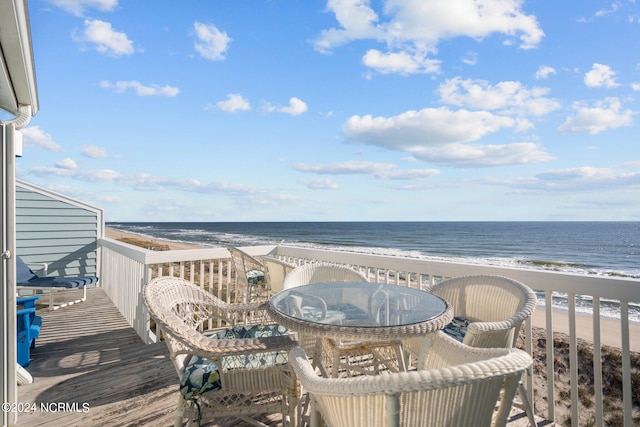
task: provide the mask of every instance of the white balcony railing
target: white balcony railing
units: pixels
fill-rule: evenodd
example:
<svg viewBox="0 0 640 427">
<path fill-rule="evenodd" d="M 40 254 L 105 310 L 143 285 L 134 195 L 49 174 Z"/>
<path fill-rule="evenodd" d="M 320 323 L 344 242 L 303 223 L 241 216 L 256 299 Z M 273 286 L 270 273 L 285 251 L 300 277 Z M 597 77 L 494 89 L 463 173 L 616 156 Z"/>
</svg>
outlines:
<svg viewBox="0 0 640 427">
<path fill-rule="evenodd" d="M 319 261 L 350 265 L 365 273 L 374 281 L 426 289 L 438 279 L 471 274 L 496 274 L 522 281 L 538 292 L 545 310 L 546 343 L 553 343 L 554 322 L 553 297 L 559 294 L 566 295 L 568 305 L 571 397 L 572 420 L 578 420 L 578 358 L 576 326 L 576 296 L 593 299 L 592 320 L 594 349 L 593 368 L 594 384 L 595 426 L 603 426 L 603 384 L 600 321 L 601 301 L 616 302 L 620 307 L 620 337 L 622 357 L 622 379 L 624 426 L 633 426 L 632 401 L 629 312 L 629 304 L 640 304 L 640 280 L 612 277 L 580 275 L 537 270 L 509 268 L 362 254 L 282 246 L 261 246 L 242 248 L 254 256 L 271 254 L 299 265 Z M 234 299 L 234 279 L 228 252 L 223 248 L 198 249 L 174 251 L 151 251 L 109 239 L 101 239 L 101 285 L 121 312 L 146 343 L 156 340 L 142 300 L 142 289 L 147 282 L 158 275 L 171 275 L 188 279 L 227 301 Z M 547 402 L 557 402 L 554 384 L 554 347 L 547 346 L 546 353 Z M 530 321 L 524 327 L 526 352 L 532 353 L 532 327 Z M 554 404 L 549 404 L 546 418 L 552 422 L 555 418 Z M 527 383 L 531 402 L 533 395 L 533 381 L 529 376 Z M 634 335 L 634 342 L 640 338 Z"/>
</svg>

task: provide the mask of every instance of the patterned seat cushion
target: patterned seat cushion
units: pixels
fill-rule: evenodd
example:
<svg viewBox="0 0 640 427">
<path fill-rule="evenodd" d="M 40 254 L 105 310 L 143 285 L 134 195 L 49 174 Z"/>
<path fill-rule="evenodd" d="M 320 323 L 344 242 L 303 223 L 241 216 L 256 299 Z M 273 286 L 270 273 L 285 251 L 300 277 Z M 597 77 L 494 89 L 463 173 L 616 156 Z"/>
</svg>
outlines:
<svg viewBox="0 0 640 427">
<path fill-rule="evenodd" d="M 264 272 L 257 270 L 251 270 L 246 272 L 247 279 L 248 283 L 253 284 L 261 284 L 265 282 Z"/>
<path fill-rule="evenodd" d="M 185 400 L 192 400 L 207 392 L 221 389 L 221 385 L 218 366 L 204 358 L 198 357 L 194 357 L 187 366 L 180 382 L 180 392 Z"/>
<path fill-rule="evenodd" d="M 470 322 L 466 318 L 455 317 L 443 330 L 446 334 L 460 342 L 462 342 L 467 331 L 468 326 Z"/>
<path fill-rule="evenodd" d="M 180 392 L 186 400 L 192 400 L 205 393 L 221 389 L 221 384 L 218 366 L 205 358 L 196 356 L 189 362 L 181 379 L 180 386 Z M 278 351 L 225 357 L 221 360 L 225 369 L 250 368 L 257 368 L 263 366 L 273 366 L 287 363 L 287 351 Z M 284 335 L 288 334 L 288 329 L 278 325 L 240 327 L 219 331 L 211 335 L 211 338 L 220 339 L 232 339 L 255 338 Z"/>
</svg>

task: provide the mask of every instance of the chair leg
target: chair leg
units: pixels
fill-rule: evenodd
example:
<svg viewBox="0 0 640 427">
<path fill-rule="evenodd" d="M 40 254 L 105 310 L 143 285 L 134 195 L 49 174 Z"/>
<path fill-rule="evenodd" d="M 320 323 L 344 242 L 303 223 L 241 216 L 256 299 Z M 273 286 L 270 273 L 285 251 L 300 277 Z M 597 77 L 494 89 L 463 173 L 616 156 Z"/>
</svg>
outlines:
<svg viewBox="0 0 640 427">
<path fill-rule="evenodd" d="M 188 426 L 192 425 L 193 420 L 189 419 L 189 420 L 186 424 L 184 423 L 186 402 L 182 395 L 179 393 L 177 408 L 174 423 L 174 427 L 179 427 Z M 198 427 L 200 422 L 197 422 Z"/>
<path fill-rule="evenodd" d="M 527 416 L 532 427 L 536 427 L 537 426 L 534 415 L 532 406 L 530 402 L 528 397 L 527 392 L 522 381 L 520 381 L 518 385 L 518 392 L 521 402 L 517 406 L 523 407 Z"/>
</svg>

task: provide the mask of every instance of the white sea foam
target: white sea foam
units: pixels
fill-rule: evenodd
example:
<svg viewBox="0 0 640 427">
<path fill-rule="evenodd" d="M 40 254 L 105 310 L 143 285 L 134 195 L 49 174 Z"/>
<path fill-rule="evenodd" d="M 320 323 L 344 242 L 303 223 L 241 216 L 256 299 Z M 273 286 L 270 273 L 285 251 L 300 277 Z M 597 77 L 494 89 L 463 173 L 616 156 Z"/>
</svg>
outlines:
<svg viewBox="0 0 640 427">
<path fill-rule="evenodd" d="M 389 241 L 387 237 L 374 235 L 362 237 L 359 233 L 344 229 L 344 234 L 326 234 L 316 238 L 317 229 L 294 224 L 273 234 L 280 237 L 268 237 L 240 232 L 244 227 L 240 225 L 227 230 L 208 229 L 206 223 L 202 226 L 173 228 L 159 224 L 113 224 L 114 228 L 141 234 L 145 236 L 172 240 L 184 243 L 194 243 L 214 247 L 268 245 L 283 244 L 296 247 L 340 251 L 385 256 L 512 268 L 554 271 L 588 275 L 613 275 L 640 278 L 640 268 L 618 271 L 611 269 L 557 260 L 564 255 L 570 258 L 575 251 L 557 245 L 551 250 L 545 245 L 537 249 L 552 259 L 548 261 L 520 255 L 508 256 L 472 256 L 467 254 L 510 252 L 510 242 L 505 242 L 506 246 L 498 249 L 484 242 L 476 240 L 465 242 L 460 235 L 446 246 L 430 245 L 421 245 L 420 236 L 409 236 L 410 245 L 432 247 L 440 251 L 444 248 L 449 250 L 450 254 L 444 255 L 435 255 L 424 250 L 393 247 L 382 247 L 350 243 L 368 241 L 384 244 Z M 601 300 L 601 316 L 619 318 L 620 314 L 619 304 L 614 301 Z M 591 313 L 592 302 L 590 298 L 578 297 L 576 301 L 576 312 Z M 553 307 L 566 310 L 568 305 L 566 295 L 553 294 Z M 640 322 L 640 304 L 630 304 L 629 309 L 630 320 Z M 397 245 L 406 245 L 404 240 L 396 240 Z M 542 301 L 544 304 L 544 295 L 540 295 Z M 281 236 L 287 236 L 284 242 Z"/>
</svg>

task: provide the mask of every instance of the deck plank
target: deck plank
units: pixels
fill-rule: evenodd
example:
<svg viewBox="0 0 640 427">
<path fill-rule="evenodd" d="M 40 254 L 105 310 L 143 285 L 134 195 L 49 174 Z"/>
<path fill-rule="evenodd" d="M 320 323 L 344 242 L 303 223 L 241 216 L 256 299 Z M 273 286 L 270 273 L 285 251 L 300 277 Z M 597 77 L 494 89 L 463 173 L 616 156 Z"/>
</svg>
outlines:
<svg viewBox="0 0 640 427">
<path fill-rule="evenodd" d="M 17 387 L 20 403 L 41 404 L 76 404 L 77 410 L 46 412 L 42 410 L 19 414 L 18 425 L 26 427 L 91 425 L 96 426 L 172 426 L 177 400 L 177 376 L 169 358 L 166 346 L 162 343 L 145 345 L 115 307 L 101 288 L 88 289 L 87 301 L 54 311 L 43 308 L 37 313 L 44 318 L 40 337 L 36 341 L 28 371 L 35 378 L 33 383 Z M 237 420 L 216 420 L 211 426 L 240 426 Z M 271 415 L 261 420 L 269 425 L 279 426 L 278 416 Z M 88 404 L 88 411 L 83 411 L 83 403 Z"/>
<path fill-rule="evenodd" d="M 84 425 L 97 426 L 172 426 L 177 400 L 177 376 L 169 358 L 166 346 L 162 343 L 145 345 L 119 312 L 101 288 L 88 289 L 88 301 L 51 312 L 45 307 L 38 311 L 43 318 L 43 326 L 36 344 L 28 370 L 34 378 L 34 383 L 17 387 L 20 403 L 36 404 L 38 411 L 18 414 L 18 426 L 29 427 L 41 427 L 53 425 L 60 427 Z M 235 419 L 221 419 L 206 425 L 232 427 L 246 425 Z M 279 414 L 273 414 L 260 419 L 269 426 L 282 426 Z M 41 403 L 46 406 L 64 404 L 68 410 L 47 412 L 40 409 Z M 508 423 L 510 427 L 527 426 L 526 419 L 515 412 L 515 421 Z M 87 404 L 89 409 L 83 410 L 83 404 Z M 549 425 L 543 422 L 538 425 Z"/>
</svg>

